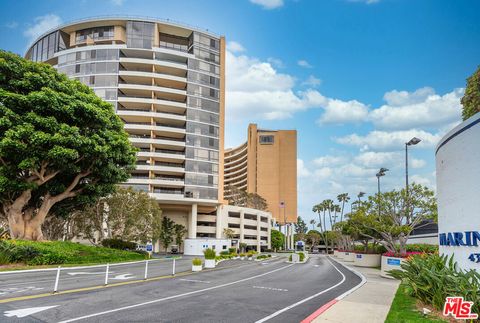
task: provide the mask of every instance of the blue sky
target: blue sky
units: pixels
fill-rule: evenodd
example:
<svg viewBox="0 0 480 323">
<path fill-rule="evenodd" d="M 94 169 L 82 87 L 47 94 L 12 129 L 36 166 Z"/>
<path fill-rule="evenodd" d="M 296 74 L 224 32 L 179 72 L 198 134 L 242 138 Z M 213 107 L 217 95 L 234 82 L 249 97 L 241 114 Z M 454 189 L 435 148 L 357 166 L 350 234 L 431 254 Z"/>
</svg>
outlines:
<svg viewBox="0 0 480 323">
<path fill-rule="evenodd" d="M 437 141 L 460 120 L 460 102 L 466 78 L 480 65 L 480 24 L 478 20 L 480 1 L 404 0 L 312 0 L 148 1 L 144 0 L 16 1 L 1 0 L 0 5 L 0 48 L 23 54 L 29 43 L 36 35 L 62 22 L 99 15 L 125 14 L 167 18 L 203 27 L 226 36 L 228 42 L 227 67 L 227 117 L 226 140 L 228 146 L 240 144 L 245 139 L 247 123 L 254 122 L 264 129 L 298 129 L 299 187 L 299 215 L 308 220 L 314 216 L 311 211 L 312 205 L 326 198 L 334 198 L 344 191 L 356 196 L 359 191 L 374 193 L 376 189 L 375 171 L 382 166 L 392 169 L 382 181 L 383 189 L 400 188 L 404 182 L 403 144 L 415 135 L 423 142 L 411 149 L 411 180 L 435 188 L 434 147 Z"/>
</svg>

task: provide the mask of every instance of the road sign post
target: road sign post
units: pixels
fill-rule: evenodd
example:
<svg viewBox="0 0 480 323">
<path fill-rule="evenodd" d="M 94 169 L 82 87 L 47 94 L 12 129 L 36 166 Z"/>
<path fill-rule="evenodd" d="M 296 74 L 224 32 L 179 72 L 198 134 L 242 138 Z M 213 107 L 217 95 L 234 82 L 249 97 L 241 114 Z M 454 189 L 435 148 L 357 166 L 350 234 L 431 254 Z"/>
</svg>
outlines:
<svg viewBox="0 0 480 323">
<path fill-rule="evenodd" d="M 109 266 L 108 262 L 106 266 L 105 281 L 105 286 L 108 285 L 108 280 L 109 270 Z"/>
<path fill-rule="evenodd" d="M 55 282 L 54 289 L 53 293 L 56 293 L 58 290 L 59 279 L 60 277 L 61 266 L 58 266 L 56 276 Z"/>
<path fill-rule="evenodd" d="M 145 265 L 145 272 L 144 279 L 147 280 L 148 274 L 148 266 L 149 260 L 146 260 Z"/>
</svg>

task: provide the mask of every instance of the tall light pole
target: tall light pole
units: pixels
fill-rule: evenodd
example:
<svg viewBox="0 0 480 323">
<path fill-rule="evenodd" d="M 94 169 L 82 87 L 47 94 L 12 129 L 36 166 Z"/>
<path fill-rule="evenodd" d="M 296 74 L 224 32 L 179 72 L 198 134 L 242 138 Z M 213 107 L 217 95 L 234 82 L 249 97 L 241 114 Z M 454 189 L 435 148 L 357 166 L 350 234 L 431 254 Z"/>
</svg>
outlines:
<svg viewBox="0 0 480 323">
<path fill-rule="evenodd" d="M 389 171 L 389 169 L 385 168 L 382 167 L 376 175 L 378 184 L 378 214 L 380 217 L 380 192 L 381 194 L 380 187 L 380 177 L 385 176 L 385 172 Z"/>
<path fill-rule="evenodd" d="M 408 146 L 412 146 L 417 144 L 421 142 L 421 139 L 414 137 L 411 140 L 405 143 L 405 173 L 406 193 L 406 203 L 405 212 L 407 215 L 409 204 L 408 206 L 409 198 L 409 188 L 408 169 Z"/>
</svg>

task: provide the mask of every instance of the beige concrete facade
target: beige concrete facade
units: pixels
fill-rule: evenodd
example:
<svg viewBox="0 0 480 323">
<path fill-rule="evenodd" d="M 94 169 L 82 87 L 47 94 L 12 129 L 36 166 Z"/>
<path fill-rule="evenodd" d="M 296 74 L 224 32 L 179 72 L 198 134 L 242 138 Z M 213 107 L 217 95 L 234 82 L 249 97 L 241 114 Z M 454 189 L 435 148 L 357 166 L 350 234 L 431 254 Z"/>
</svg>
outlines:
<svg viewBox="0 0 480 323">
<path fill-rule="evenodd" d="M 264 130 L 258 129 L 256 124 L 250 124 L 248 128 L 247 142 L 235 148 L 225 150 L 225 168 L 224 173 L 225 199 L 230 198 L 228 188 L 233 186 L 251 193 L 256 193 L 265 198 L 268 204 L 268 211 L 272 213 L 274 219 L 280 224 L 296 222 L 297 216 L 297 135 L 296 130 Z"/>
</svg>

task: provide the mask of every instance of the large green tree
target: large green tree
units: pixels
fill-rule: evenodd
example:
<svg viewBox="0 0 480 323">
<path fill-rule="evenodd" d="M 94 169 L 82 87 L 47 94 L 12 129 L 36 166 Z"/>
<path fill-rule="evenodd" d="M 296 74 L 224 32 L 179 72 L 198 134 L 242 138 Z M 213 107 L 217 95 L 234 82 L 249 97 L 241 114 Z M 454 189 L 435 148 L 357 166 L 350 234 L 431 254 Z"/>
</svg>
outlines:
<svg viewBox="0 0 480 323">
<path fill-rule="evenodd" d="M 480 65 L 475 72 L 467 79 L 467 83 L 464 96 L 461 101 L 463 108 L 462 115 L 464 121 L 480 111 Z"/>
<path fill-rule="evenodd" d="M 82 211 L 75 214 L 73 218 L 76 233 L 81 235 L 85 238 L 92 240 L 98 238 L 95 242 L 99 242 L 104 239 L 109 238 L 120 239 L 128 241 L 139 241 L 143 243 L 154 240 L 154 236 L 159 232 L 162 213 L 157 201 L 149 196 L 148 193 L 141 191 L 136 191 L 131 188 L 124 188 L 120 187 L 113 193 L 106 197 L 99 199 L 94 205 L 87 207 Z"/>
<path fill-rule="evenodd" d="M 273 230 L 272 228 L 271 233 L 271 248 L 275 250 L 277 250 L 281 249 L 284 245 L 285 239 L 285 235 L 281 232 L 277 230 Z"/>
<path fill-rule="evenodd" d="M 163 217 L 161 221 L 160 228 L 157 238 L 162 244 L 165 250 L 165 255 L 167 252 L 168 248 L 173 241 L 174 240 L 175 230 L 175 222 L 169 218 L 167 217 Z"/>
<path fill-rule="evenodd" d="M 50 211 L 88 204 L 112 192 L 116 184 L 126 180 L 135 163 L 135 149 L 129 142 L 121 120 L 116 116 L 112 105 L 102 100 L 94 94 L 93 90 L 77 81 L 71 80 L 47 64 L 31 62 L 11 53 L 0 51 L 0 199 L 2 216 L 7 219 L 12 238 L 35 240 L 43 240 L 42 225 L 47 217 L 57 213 Z"/>
<path fill-rule="evenodd" d="M 413 229 L 421 227 L 429 223 L 424 220 L 437 220 L 437 204 L 433 191 L 426 187 L 418 184 L 413 183 L 409 187 L 407 199 L 406 189 L 392 191 L 369 197 L 367 201 L 362 203 L 357 212 L 364 213 L 361 225 L 365 229 L 361 231 L 363 235 L 376 241 L 376 236 L 370 236 L 367 232 L 371 230 L 380 236 L 378 241 L 389 251 L 404 254 L 406 251 L 406 244 Z"/>
</svg>

